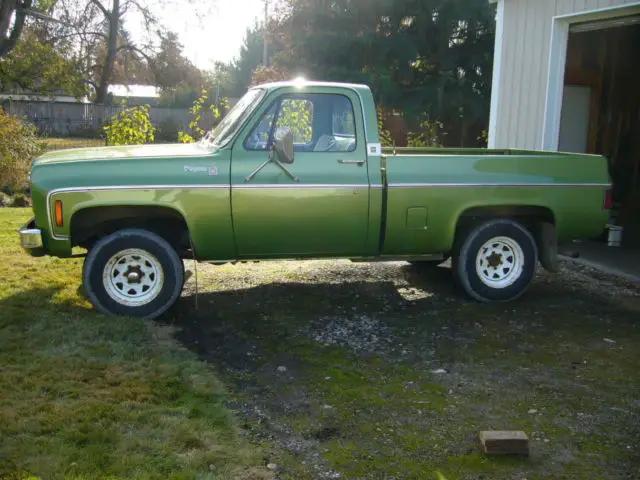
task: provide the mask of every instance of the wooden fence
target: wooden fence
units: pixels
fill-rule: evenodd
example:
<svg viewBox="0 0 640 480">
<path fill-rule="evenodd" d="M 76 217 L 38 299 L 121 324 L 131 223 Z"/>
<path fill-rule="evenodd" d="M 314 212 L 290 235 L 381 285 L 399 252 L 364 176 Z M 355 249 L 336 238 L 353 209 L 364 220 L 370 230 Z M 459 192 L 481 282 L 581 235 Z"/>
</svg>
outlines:
<svg viewBox="0 0 640 480">
<path fill-rule="evenodd" d="M 0 104 L 7 113 L 24 118 L 35 125 L 44 136 L 96 136 L 102 131 L 102 127 L 124 107 L 106 105 L 56 102 L 4 100 Z M 187 131 L 190 118 L 188 109 L 150 107 L 150 117 L 153 124 L 160 129 L 182 130 Z"/>
</svg>

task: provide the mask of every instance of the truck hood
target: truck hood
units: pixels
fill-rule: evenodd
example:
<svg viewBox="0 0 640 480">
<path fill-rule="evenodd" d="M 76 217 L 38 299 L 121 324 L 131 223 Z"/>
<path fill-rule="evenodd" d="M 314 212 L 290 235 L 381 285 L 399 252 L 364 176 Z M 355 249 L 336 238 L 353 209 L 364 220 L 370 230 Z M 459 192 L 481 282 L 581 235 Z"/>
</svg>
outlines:
<svg viewBox="0 0 640 480">
<path fill-rule="evenodd" d="M 129 158 L 164 158 L 187 157 L 201 156 L 211 150 L 197 143 L 189 144 L 162 144 L 104 147 L 69 149 L 49 152 L 35 159 L 34 165 L 44 165 L 60 163 L 80 162 L 102 160 L 106 161 L 111 160 Z"/>
</svg>

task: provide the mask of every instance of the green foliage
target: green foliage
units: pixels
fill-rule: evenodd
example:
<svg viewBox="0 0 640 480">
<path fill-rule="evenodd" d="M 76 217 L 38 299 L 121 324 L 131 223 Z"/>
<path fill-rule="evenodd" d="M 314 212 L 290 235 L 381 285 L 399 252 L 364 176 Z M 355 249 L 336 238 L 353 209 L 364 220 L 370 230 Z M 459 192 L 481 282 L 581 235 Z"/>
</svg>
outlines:
<svg viewBox="0 0 640 480">
<path fill-rule="evenodd" d="M 251 76 L 251 85 L 258 85 L 271 82 L 283 81 L 292 79 L 294 77 L 285 69 L 274 67 L 270 67 L 258 66 L 253 72 Z"/>
<path fill-rule="evenodd" d="M 285 46 L 273 61 L 274 66 L 316 79 L 364 83 L 371 86 L 377 101 L 383 109 L 401 111 L 410 121 L 424 116 L 440 119 L 448 128 L 448 143 L 476 145 L 476 136 L 488 122 L 494 45 L 495 7 L 486 0 L 432 0 L 420 2 L 413 0 L 355 0 L 334 2 L 311 0 L 290 0 L 289 10 L 279 22 L 273 35 Z"/>
<path fill-rule="evenodd" d="M 181 143 L 191 143 L 204 136 L 207 130 L 206 125 L 207 120 L 213 120 L 213 126 L 217 124 L 222 117 L 227 113 L 230 107 L 226 98 L 219 99 L 217 103 L 209 103 L 209 92 L 206 90 L 202 90 L 199 99 L 198 97 L 189 110 L 192 118 L 189 124 L 189 132 L 178 131 L 178 141 Z M 205 114 L 208 112 L 212 113 L 210 117 Z"/>
<path fill-rule="evenodd" d="M 393 146 L 395 142 L 392 137 L 391 133 L 385 126 L 385 115 L 381 108 L 376 109 L 379 136 L 382 146 L 387 147 Z"/>
<path fill-rule="evenodd" d="M 111 124 L 103 127 L 107 138 L 107 145 L 139 145 L 153 142 L 155 138 L 155 128 L 150 120 L 149 112 L 150 108 L 148 104 L 123 110 L 111 119 Z"/>
<path fill-rule="evenodd" d="M 13 201 L 12 197 L 5 193 L 1 191 L 0 192 L 0 207 L 8 207 L 12 205 Z"/>
<path fill-rule="evenodd" d="M 489 130 L 485 129 L 480 132 L 480 134 L 477 138 L 479 145 L 483 147 L 487 147 L 488 143 L 488 131 Z"/>
<path fill-rule="evenodd" d="M 158 100 L 158 105 L 162 107 L 171 108 L 189 108 L 199 97 L 201 89 L 200 87 L 195 87 L 188 85 L 181 85 L 171 90 L 161 90 Z"/>
<path fill-rule="evenodd" d="M 244 42 L 237 59 L 230 64 L 217 66 L 218 77 L 223 79 L 222 85 L 227 86 L 233 95 L 238 96 L 242 95 L 250 85 L 283 78 L 276 78 L 288 70 L 280 67 L 274 67 L 273 62 L 276 56 L 285 50 L 285 46 L 275 30 L 276 22 L 272 21 L 268 29 L 268 66 L 263 65 L 264 30 L 263 25 L 257 23 L 246 31 Z M 285 78 L 291 78 L 287 72 Z"/>
<path fill-rule="evenodd" d="M 82 97 L 88 93 L 87 84 L 84 80 L 81 60 L 74 58 L 65 50 L 40 42 L 35 34 L 26 32 L 11 53 L 0 61 L 0 85 L 4 91 L 10 91 L 17 88 L 24 89 L 43 94 L 52 94 L 57 91 L 62 91 L 71 96 Z"/>
<path fill-rule="evenodd" d="M 167 119 L 160 123 L 157 128 L 155 136 L 157 141 L 162 142 L 173 143 L 177 141 L 178 137 L 179 129 L 179 125 L 175 121 L 171 119 Z"/>
<path fill-rule="evenodd" d="M 301 144 L 307 144 L 311 142 L 313 137 L 312 125 L 313 111 L 313 105 L 310 101 L 301 99 L 286 99 L 281 104 L 279 117 L 275 128 L 283 127 L 287 127 L 292 130 L 294 137 L 294 143 Z"/>
<path fill-rule="evenodd" d="M 22 193 L 17 193 L 13 198 L 12 206 L 15 207 L 27 207 L 31 206 L 31 201 L 30 199 L 26 194 Z"/>
<path fill-rule="evenodd" d="M 16 117 L 7 114 L 0 107 L 0 189 L 8 193 L 19 192 L 27 188 L 27 177 L 31 165 L 31 161 L 43 151 L 43 146 L 38 137 L 36 129 L 33 125 L 27 123 Z"/>
<path fill-rule="evenodd" d="M 197 98 L 205 80 L 203 73 L 186 58 L 183 53 L 183 45 L 179 42 L 177 34 L 173 32 L 160 33 L 161 40 L 158 52 L 151 61 L 154 82 L 161 90 L 159 102 L 162 106 L 185 108 L 192 104 Z"/>
<path fill-rule="evenodd" d="M 409 147 L 443 147 L 444 128 L 442 123 L 438 121 L 433 122 L 426 120 L 420 123 L 420 132 L 409 132 L 407 136 L 408 144 Z"/>
</svg>

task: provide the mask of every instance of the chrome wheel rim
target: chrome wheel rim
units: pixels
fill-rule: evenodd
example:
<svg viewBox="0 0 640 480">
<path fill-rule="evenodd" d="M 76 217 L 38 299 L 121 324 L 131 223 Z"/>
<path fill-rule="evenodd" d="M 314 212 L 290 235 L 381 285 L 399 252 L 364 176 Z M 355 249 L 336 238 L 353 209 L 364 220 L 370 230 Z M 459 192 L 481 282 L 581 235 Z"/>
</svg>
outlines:
<svg viewBox="0 0 640 480">
<path fill-rule="evenodd" d="M 484 243 L 478 252 L 476 259 L 476 272 L 482 283 L 492 288 L 502 289 L 510 286 L 516 282 L 522 274 L 524 266 L 524 254 L 522 249 L 518 243 L 511 238 L 502 236 L 495 237 Z"/>
<path fill-rule="evenodd" d="M 112 299 L 120 304 L 132 307 L 140 307 L 152 302 L 160 293 L 164 284 L 164 274 L 161 264 L 157 258 L 148 252 L 140 249 L 127 249 L 116 254 L 109 259 L 103 271 L 103 282 L 106 292 Z"/>
</svg>

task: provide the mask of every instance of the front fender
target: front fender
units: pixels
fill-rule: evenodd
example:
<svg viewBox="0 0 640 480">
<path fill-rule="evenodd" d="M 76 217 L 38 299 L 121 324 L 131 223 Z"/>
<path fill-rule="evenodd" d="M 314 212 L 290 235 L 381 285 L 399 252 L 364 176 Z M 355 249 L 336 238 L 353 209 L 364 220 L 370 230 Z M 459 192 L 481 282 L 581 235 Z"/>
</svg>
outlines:
<svg viewBox="0 0 640 480">
<path fill-rule="evenodd" d="M 77 213 L 90 208 L 127 206 L 138 207 L 158 207 L 170 209 L 180 215 L 185 221 L 199 258 L 204 260 L 215 259 L 227 260 L 235 258 L 235 247 L 231 222 L 230 191 L 228 186 L 209 186 L 200 188 L 172 188 L 166 187 L 124 188 L 66 189 L 50 192 L 47 198 L 47 221 L 51 234 L 51 244 L 56 250 L 58 256 L 69 256 L 71 247 L 70 237 L 73 217 Z M 56 200 L 61 200 L 63 204 L 63 226 L 59 227 L 55 225 L 51 214 Z"/>
</svg>

